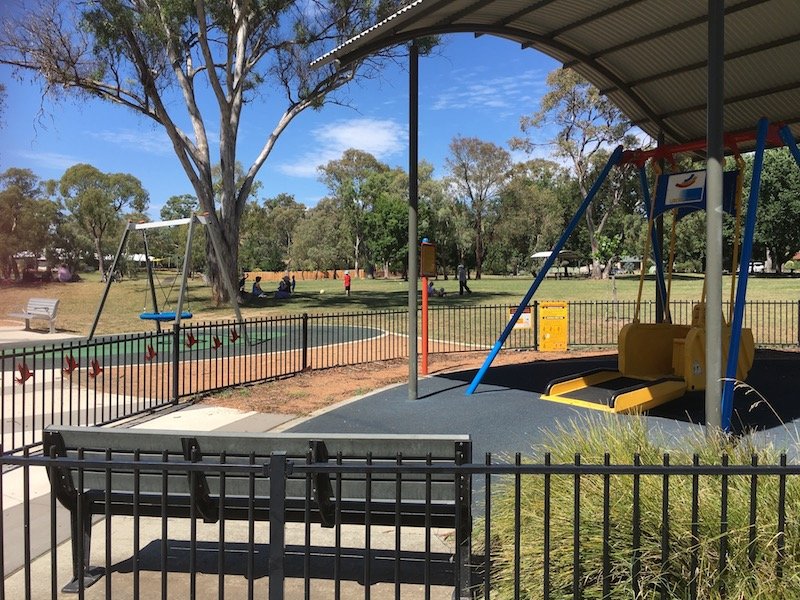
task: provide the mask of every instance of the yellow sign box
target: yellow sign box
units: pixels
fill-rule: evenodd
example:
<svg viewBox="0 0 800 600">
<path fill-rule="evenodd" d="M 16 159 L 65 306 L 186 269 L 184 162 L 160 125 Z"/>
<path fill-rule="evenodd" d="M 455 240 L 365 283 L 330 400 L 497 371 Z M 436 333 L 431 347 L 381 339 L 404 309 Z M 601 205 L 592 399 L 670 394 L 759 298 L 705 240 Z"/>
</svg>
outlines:
<svg viewBox="0 0 800 600">
<path fill-rule="evenodd" d="M 434 243 L 426 242 L 422 242 L 420 248 L 420 264 L 419 268 L 421 277 L 436 277 L 436 247 Z"/>
<path fill-rule="evenodd" d="M 569 330 L 568 325 L 568 303 L 565 301 L 545 301 L 539 303 L 538 308 L 539 333 L 538 348 L 541 351 L 567 351 Z"/>
<path fill-rule="evenodd" d="M 530 306 L 526 306 L 515 324 L 514 323 L 513 329 L 532 329 L 532 315 Z M 510 321 L 517 309 L 516 307 L 510 307 L 509 310 L 509 319 Z"/>
</svg>

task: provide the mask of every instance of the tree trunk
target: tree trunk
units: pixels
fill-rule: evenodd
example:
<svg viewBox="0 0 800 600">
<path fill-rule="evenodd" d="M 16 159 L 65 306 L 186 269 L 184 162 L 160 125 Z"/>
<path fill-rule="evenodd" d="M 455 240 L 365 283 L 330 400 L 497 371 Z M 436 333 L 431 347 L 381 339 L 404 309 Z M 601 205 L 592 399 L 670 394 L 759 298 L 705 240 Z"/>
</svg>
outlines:
<svg viewBox="0 0 800 600">
<path fill-rule="evenodd" d="M 101 247 L 101 242 L 100 238 L 95 238 L 95 250 L 97 254 L 98 258 L 98 264 L 101 280 L 105 274 L 104 261 L 103 253 Z"/>
<path fill-rule="evenodd" d="M 476 267 L 475 278 L 476 280 L 481 279 L 482 267 L 482 260 L 484 252 L 482 234 L 482 220 L 478 216 L 476 224 L 476 248 L 475 252 L 476 258 Z"/>
<path fill-rule="evenodd" d="M 220 215 L 218 231 L 221 243 L 221 256 L 217 258 L 210 234 L 206 234 L 206 250 L 208 269 L 207 275 L 212 288 L 212 298 L 217 306 L 230 302 L 231 298 L 224 278 L 221 269 L 225 268 L 230 276 L 230 280 L 235 282 L 238 274 L 238 243 L 234 243 L 238 238 L 239 223 L 240 219 L 237 211 L 230 211 L 234 214 Z"/>
</svg>

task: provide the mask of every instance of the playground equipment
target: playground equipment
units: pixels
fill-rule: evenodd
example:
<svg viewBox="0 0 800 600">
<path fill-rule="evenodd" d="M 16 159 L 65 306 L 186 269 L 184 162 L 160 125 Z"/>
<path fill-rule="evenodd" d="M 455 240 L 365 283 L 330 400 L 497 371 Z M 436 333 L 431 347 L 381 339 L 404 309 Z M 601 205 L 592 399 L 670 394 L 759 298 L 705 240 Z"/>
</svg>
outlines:
<svg viewBox="0 0 800 600">
<path fill-rule="evenodd" d="M 705 173 L 701 171 L 658 175 L 652 204 L 648 205 L 648 233 L 652 232 L 654 219 L 668 211 L 672 213 L 672 228 L 666 284 L 658 286 L 665 307 L 664 322 L 642 323 L 639 318 L 644 274 L 647 270 L 647 257 L 650 253 L 651 235 L 647 235 L 634 319 L 623 327 L 618 337 L 618 369 L 594 371 L 550 382 L 541 398 L 611 412 L 644 411 L 683 396 L 685 392 L 705 389 L 706 381 L 705 346 L 705 305 L 703 301 L 693 307 L 691 325 L 672 324 L 669 306 L 675 248 L 677 221 L 687 214 L 704 208 Z M 738 170 L 724 173 L 723 208 L 735 216 L 737 240 L 741 227 L 742 160 L 736 153 Z M 754 342 L 751 330 L 743 330 L 740 340 L 736 379 L 745 379 L 752 365 L 754 354 Z M 724 322 L 721 348 L 724 360 L 730 341 L 731 312 Z M 731 272 L 736 272 L 737 249 L 735 250 Z"/>
<path fill-rule="evenodd" d="M 190 217 L 165 221 L 134 223 L 129 220 L 125 228 L 112 264 L 111 273 L 116 272 L 119 261 L 131 232 L 142 232 L 144 247 L 144 253 L 148 279 L 148 286 L 153 310 L 148 311 L 145 303 L 145 310 L 139 315 L 140 319 L 155 322 L 157 331 L 161 333 L 161 323 L 172 321 L 177 328 L 183 319 L 191 319 L 193 315 L 190 310 L 183 310 L 187 297 L 192 242 L 196 225 L 205 226 L 210 235 L 215 256 L 220 257 L 219 240 L 207 215 L 195 214 Z M 146 231 L 154 229 L 173 227 L 188 225 L 184 257 L 175 309 L 166 311 L 159 310 L 154 274 L 148 246 Z M 109 276 L 89 333 L 88 340 L 93 337 L 114 279 Z M 236 299 L 237 295 L 229 274 L 223 270 L 223 281 L 228 290 L 238 323 L 243 321 Z M 165 301 L 169 302 L 169 292 L 165 297 Z M 177 280 L 177 276 L 173 281 L 173 288 Z"/>
<path fill-rule="evenodd" d="M 613 166 L 629 163 L 637 166 L 648 215 L 648 241 L 655 263 L 657 291 L 664 307 L 663 322 L 643 323 L 639 322 L 639 308 L 645 265 L 643 265 L 634 321 L 621 329 L 618 342 L 618 370 L 593 371 L 550 382 L 542 398 L 613 412 L 644 411 L 684 395 L 686 390 L 705 390 L 706 366 L 705 304 L 703 300 L 694 307 L 691 325 L 672 324 L 669 312 L 669 286 L 664 274 L 661 249 L 654 234 L 654 218 L 668 210 L 673 211 L 674 219 L 705 206 L 703 171 L 659 176 L 654 199 L 651 203 L 645 168 L 648 161 L 671 160 L 676 154 L 703 151 L 706 141 L 660 147 L 654 150 L 624 152 L 620 146 L 612 154 L 607 164 L 546 260 L 538 275 L 468 388 L 467 394 L 473 393 L 522 312 L 527 305 Z M 753 362 L 754 346 L 752 333 L 742 327 L 749 264 L 752 257 L 752 247 L 764 149 L 768 143 L 772 146 L 787 145 L 800 167 L 800 153 L 788 126 L 771 125 L 762 118 L 756 132 L 725 135 L 725 146 L 737 159 L 739 170 L 726 174 L 724 194 L 726 209 L 735 214 L 737 223 L 734 265 L 731 286 L 731 308 L 723 324 L 721 339 L 723 362 L 722 426 L 729 430 L 733 399 L 733 383 L 746 377 Z M 741 202 L 742 172 L 738 144 L 752 140 L 756 142 L 753 173 L 740 252 L 738 242 L 742 219 Z M 674 245 L 674 233 L 669 263 L 670 279 Z"/>
</svg>

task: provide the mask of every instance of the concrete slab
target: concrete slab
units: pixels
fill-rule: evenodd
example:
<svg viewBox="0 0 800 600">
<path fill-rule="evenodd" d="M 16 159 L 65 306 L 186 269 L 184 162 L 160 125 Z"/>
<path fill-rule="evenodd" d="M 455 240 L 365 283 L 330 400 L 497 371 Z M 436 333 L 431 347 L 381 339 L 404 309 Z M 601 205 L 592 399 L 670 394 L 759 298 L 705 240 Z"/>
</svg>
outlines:
<svg viewBox="0 0 800 600">
<path fill-rule="evenodd" d="M 202 405 L 189 405 L 179 410 L 171 411 L 135 425 L 134 428 L 143 429 L 153 429 L 211 431 L 242 421 L 257 414 L 251 411 L 243 411 L 222 407 Z M 228 431 L 239 431 L 234 428 Z"/>
<path fill-rule="evenodd" d="M 38 330 L 24 330 L 24 323 L 19 326 L 4 326 L 0 327 L 0 349 L 9 349 L 17 347 L 28 347 L 34 345 L 44 345 L 85 338 L 85 335 L 68 332 L 61 332 L 57 331 L 51 335 L 47 330 L 40 331 Z"/>
<path fill-rule="evenodd" d="M 250 532 L 246 522 L 226 522 L 223 537 L 217 524 L 197 523 L 194 538 L 189 520 L 146 518 L 139 519 L 138 546 L 134 544 L 134 518 L 117 517 L 94 524 L 91 564 L 105 567 L 110 574 L 85 591 L 88 600 L 107 597 L 132 598 L 135 585 L 141 598 L 162 597 L 162 586 L 166 586 L 168 597 L 185 598 L 194 588 L 196 598 L 219 598 L 219 587 L 224 587 L 225 598 L 268 597 L 269 524 L 256 522 L 252 532 L 253 544 L 248 543 Z M 285 598 L 305 598 L 305 563 L 308 559 L 310 597 L 333 597 L 338 572 L 341 598 L 365 597 L 365 567 L 369 559 L 370 595 L 378 600 L 395 597 L 395 573 L 399 573 L 397 584 L 401 598 L 424 598 L 426 532 L 419 528 L 407 528 L 400 531 L 400 552 L 395 552 L 395 530 L 391 527 L 371 527 L 369 556 L 364 549 L 366 528 L 357 526 L 343 526 L 340 532 L 338 562 L 335 550 L 337 531 L 316 526 L 310 528 L 310 547 L 306 558 L 305 525 L 292 523 L 286 526 Z M 47 552 L 31 562 L 29 569 L 21 569 L 5 578 L 5 595 L 10 598 L 59 596 L 61 587 L 71 579 L 71 546 L 63 542 L 53 553 Z M 454 550 L 452 530 L 431 530 L 430 598 L 446 600 L 452 597 L 453 564 L 450 559 Z M 196 576 L 191 578 L 190 561 L 194 561 Z M 224 561 L 224 575 L 219 568 L 221 557 Z M 164 524 L 167 529 L 167 538 L 161 536 Z M 190 555 L 193 539 L 196 552 Z M 114 539 L 107 548 L 107 539 Z"/>
</svg>

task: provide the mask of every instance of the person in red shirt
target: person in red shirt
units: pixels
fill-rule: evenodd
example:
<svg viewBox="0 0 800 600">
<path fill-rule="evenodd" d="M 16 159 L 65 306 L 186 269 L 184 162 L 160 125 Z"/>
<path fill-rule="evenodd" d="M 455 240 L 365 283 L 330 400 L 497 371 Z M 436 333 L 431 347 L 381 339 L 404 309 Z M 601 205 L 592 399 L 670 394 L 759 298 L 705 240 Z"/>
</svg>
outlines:
<svg viewBox="0 0 800 600">
<path fill-rule="evenodd" d="M 351 284 L 351 277 L 349 273 L 349 270 L 346 270 L 344 274 L 344 283 L 345 291 L 347 296 L 350 296 Z"/>
</svg>

